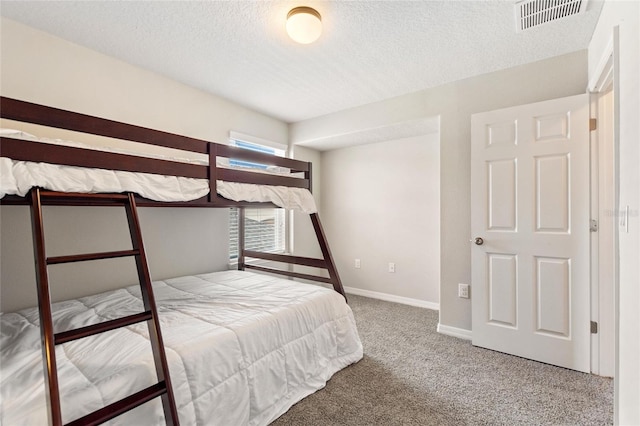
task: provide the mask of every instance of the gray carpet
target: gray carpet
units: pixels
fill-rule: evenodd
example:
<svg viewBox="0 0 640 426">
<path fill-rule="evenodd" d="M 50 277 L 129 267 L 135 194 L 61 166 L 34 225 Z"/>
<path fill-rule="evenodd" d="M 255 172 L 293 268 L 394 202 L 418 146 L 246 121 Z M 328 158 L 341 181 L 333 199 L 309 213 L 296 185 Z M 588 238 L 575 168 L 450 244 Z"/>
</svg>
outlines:
<svg viewBox="0 0 640 426">
<path fill-rule="evenodd" d="M 442 335 L 436 332 L 438 312 L 350 295 L 349 302 L 354 312 L 365 353 L 363 360 L 335 374 L 326 387 L 301 401 L 272 424 L 276 426 L 358 425 L 604 425 L 613 423 L 613 380 L 548 365 L 472 346 L 468 341 Z"/>
</svg>

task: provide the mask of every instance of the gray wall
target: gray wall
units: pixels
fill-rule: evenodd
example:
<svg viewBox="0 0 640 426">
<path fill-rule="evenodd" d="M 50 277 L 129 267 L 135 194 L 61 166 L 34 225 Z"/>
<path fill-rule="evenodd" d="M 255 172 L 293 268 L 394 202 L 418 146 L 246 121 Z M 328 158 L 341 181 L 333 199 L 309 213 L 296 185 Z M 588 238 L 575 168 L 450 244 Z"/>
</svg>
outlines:
<svg viewBox="0 0 640 426">
<path fill-rule="evenodd" d="M 139 208 L 139 214 L 149 267 L 154 280 L 184 275 L 228 269 L 228 209 L 216 209 Z M 124 209 L 115 207 L 57 207 L 49 206 L 44 208 L 45 237 L 48 256 L 132 249 Z M 37 305 L 29 207 L 23 206 L 2 206 L 0 223 L 1 243 L 1 282 L 2 312 Z M 132 258 L 117 259 L 50 266 L 51 292 L 54 301 L 89 295 L 137 283 L 135 264 Z"/>
<path fill-rule="evenodd" d="M 440 200 L 439 133 L 435 133 L 362 145 L 324 152 L 322 157 L 323 173 L 322 215 L 332 244 L 332 248 L 344 286 L 384 294 L 379 297 L 397 296 L 412 299 L 411 303 L 437 308 L 439 301 L 440 267 Z M 395 264 L 395 273 L 390 273 L 387 267 L 390 262 Z M 360 268 L 355 268 L 355 259 L 361 259 Z"/>
<path fill-rule="evenodd" d="M 6 19 L 2 18 L 0 39 L 2 52 L 0 90 L 2 95 L 212 141 L 225 142 L 231 130 L 286 144 L 288 136 L 288 126 L 280 121 L 101 54 Z M 228 260 L 228 209 L 191 209 L 155 208 L 141 210 L 140 214 L 152 277 L 157 279 L 227 268 Z M 0 208 L 1 232 L 0 310 L 9 311 L 35 305 L 34 271 L 28 208 L 3 206 Z M 65 210 L 50 208 L 45 229 L 51 234 L 51 254 L 71 254 L 85 248 L 80 246 L 84 240 L 90 250 L 119 250 L 128 244 L 123 209 L 112 208 L 93 210 L 77 209 Z M 51 267 L 54 280 L 60 283 L 54 291 L 54 299 L 64 299 L 135 283 L 133 263 L 127 264 L 128 260 L 114 260 L 81 264 Z M 122 141 L 107 140 L 35 127 L 3 120 L 2 126 L 22 129 L 40 136 L 66 138 L 92 144 L 122 145 Z M 95 224 L 98 236 L 85 239 L 85 230 Z"/>
<path fill-rule="evenodd" d="M 440 321 L 443 325 L 467 330 L 471 329 L 471 300 L 457 298 L 457 283 L 470 283 L 471 274 L 470 257 L 470 117 L 473 113 L 584 93 L 587 85 L 587 51 L 582 51 L 522 66 L 475 77 L 430 89 L 297 123 L 290 127 L 290 138 L 293 144 L 335 135 L 352 133 L 360 130 L 386 126 L 405 121 L 417 120 L 440 115 L 440 256 Z M 327 232 L 330 238 L 337 230 L 329 228 Z M 329 206 L 323 205 L 323 215 Z M 387 292 L 392 293 L 395 289 L 389 288 Z"/>
</svg>

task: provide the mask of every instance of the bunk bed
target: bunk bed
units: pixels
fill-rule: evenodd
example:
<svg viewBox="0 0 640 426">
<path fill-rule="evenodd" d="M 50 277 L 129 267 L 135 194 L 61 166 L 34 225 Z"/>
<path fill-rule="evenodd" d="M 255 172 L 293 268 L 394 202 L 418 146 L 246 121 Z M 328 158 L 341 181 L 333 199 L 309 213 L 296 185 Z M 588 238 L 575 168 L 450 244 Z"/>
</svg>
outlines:
<svg viewBox="0 0 640 426">
<path fill-rule="evenodd" d="M 43 424 L 95 424 L 108 421 L 112 424 L 268 424 L 299 400 L 323 387 L 332 374 L 362 358 L 362 346 L 311 195 L 311 163 L 282 158 L 9 98 L 0 97 L 0 118 L 144 144 L 143 154 L 43 139 L 17 131 L 3 131 L 0 138 L 0 193 L 3 205 L 28 204 L 31 210 L 39 307 L 0 315 L 0 371 L 2 418 L 4 424 Z M 137 207 L 237 207 L 240 213 L 238 271 L 223 271 L 151 282 L 137 215 Z M 46 257 L 41 205 L 46 205 L 74 205 L 123 206 L 127 214 L 133 249 L 114 252 Z M 244 208 L 266 205 L 298 209 L 309 214 L 324 258 L 320 259 L 244 250 Z M 49 265 L 126 256 L 135 257 L 140 285 L 51 305 L 47 269 Z M 314 275 L 247 263 L 248 258 L 326 269 L 327 275 Z M 232 166 L 234 159 L 264 164 L 266 171 L 261 173 Z M 334 289 L 274 277 L 275 274 L 330 284 Z M 177 154 L 147 154 L 157 147 L 179 150 Z"/>
</svg>

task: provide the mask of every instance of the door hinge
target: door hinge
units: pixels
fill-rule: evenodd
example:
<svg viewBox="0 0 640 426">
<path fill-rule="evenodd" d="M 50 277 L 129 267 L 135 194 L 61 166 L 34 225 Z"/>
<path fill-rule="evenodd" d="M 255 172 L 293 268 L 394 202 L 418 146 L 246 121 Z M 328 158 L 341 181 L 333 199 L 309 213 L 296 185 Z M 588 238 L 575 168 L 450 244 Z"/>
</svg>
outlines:
<svg viewBox="0 0 640 426">
<path fill-rule="evenodd" d="M 594 321 L 591 321 L 590 324 L 590 330 L 591 334 L 597 334 L 598 332 L 598 323 Z"/>
<path fill-rule="evenodd" d="M 596 220 L 591 220 L 590 223 L 590 231 L 593 232 L 597 232 L 598 230 L 598 221 Z"/>
<path fill-rule="evenodd" d="M 595 118 L 590 118 L 589 123 L 589 130 L 592 131 L 596 130 L 597 128 L 597 119 Z"/>
</svg>

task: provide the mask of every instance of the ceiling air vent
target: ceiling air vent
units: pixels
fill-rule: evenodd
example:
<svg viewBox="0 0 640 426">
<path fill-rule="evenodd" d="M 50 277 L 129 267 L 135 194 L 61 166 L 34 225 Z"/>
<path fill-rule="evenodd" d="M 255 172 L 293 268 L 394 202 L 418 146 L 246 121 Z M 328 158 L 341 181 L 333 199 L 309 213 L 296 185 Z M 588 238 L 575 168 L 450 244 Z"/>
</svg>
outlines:
<svg viewBox="0 0 640 426">
<path fill-rule="evenodd" d="M 517 28 L 519 32 L 551 22 L 582 13 L 586 10 L 586 5 L 588 0 L 524 0 L 515 4 L 516 10 Z"/>
</svg>

